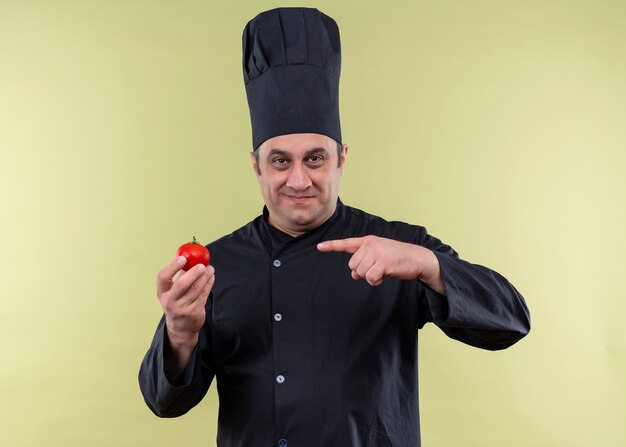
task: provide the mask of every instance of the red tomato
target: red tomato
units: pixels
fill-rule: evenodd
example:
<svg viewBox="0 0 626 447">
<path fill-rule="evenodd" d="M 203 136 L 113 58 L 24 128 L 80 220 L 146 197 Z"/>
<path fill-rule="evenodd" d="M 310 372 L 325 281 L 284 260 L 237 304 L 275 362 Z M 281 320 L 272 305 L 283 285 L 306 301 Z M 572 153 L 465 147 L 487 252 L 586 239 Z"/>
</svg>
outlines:
<svg viewBox="0 0 626 447">
<path fill-rule="evenodd" d="M 186 271 L 198 264 L 209 265 L 210 258 L 210 254 L 208 250 L 204 245 L 197 243 L 195 235 L 192 242 L 185 243 L 178 248 L 177 252 L 177 256 L 183 256 L 188 259 L 182 270 Z"/>
</svg>

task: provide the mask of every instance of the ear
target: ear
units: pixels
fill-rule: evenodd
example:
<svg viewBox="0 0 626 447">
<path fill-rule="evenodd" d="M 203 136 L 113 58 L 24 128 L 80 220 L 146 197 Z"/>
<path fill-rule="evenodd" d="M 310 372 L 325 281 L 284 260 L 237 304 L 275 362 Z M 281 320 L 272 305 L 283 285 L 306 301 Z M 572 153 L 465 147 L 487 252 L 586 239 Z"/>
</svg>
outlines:
<svg viewBox="0 0 626 447">
<path fill-rule="evenodd" d="M 342 170 L 346 162 L 346 160 L 348 152 L 348 148 L 347 144 L 343 144 L 343 149 L 340 161 L 340 169 Z"/>
<path fill-rule="evenodd" d="M 260 176 L 261 175 L 260 170 L 258 165 L 256 156 L 255 156 L 254 152 L 250 152 L 251 166 L 254 172 L 257 176 Z"/>
</svg>

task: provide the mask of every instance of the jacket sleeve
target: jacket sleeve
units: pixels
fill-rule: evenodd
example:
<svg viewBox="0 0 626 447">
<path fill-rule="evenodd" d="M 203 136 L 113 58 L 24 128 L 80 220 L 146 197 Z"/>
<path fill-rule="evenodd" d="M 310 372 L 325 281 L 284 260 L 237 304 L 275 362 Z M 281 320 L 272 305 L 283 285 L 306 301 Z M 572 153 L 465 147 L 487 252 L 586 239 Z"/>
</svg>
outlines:
<svg viewBox="0 0 626 447">
<path fill-rule="evenodd" d="M 141 391 L 146 403 L 153 413 L 160 417 L 175 417 L 185 414 L 202 400 L 208 390 L 214 376 L 214 372 L 208 362 L 210 344 L 208 340 L 206 324 L 201 331 L 198 343 L 192 354 L 188 364 L 182 373 L 177 383 L 171 384 L 164 373 L 164 348 L 168 342 L 165 319 L 163 315 L 157 327 L 152 343 L 141 364 L 138 378 Z"/>
<path fill-rule="evenodd" d="M 433 250 L 439 261 L 441 274 L 446 290 L 446 296 L 441 295 L 424 285 L 420 298 L 425 301 L 432 321 L 450 337 L 475 347 L 491 350 L 500 350 L 509 347 L 528 334 L 530 327 L 530 314 L 523 297 L 506 278 L 489 268 L 462 260 L 454 250 L 423 230 L 419 239 L 419 244 Z"/>
</svg>

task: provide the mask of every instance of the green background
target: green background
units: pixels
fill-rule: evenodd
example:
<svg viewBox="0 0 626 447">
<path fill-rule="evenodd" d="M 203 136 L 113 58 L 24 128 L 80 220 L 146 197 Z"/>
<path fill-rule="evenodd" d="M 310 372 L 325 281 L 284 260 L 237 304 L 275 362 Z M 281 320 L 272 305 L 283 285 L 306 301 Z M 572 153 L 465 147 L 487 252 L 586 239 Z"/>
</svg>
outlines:
<svg viewBox="0 0 626 447">
<path fill-rule="evenodd" d="M 420 224 L 458 250 L 463 258 L 501 271 L 523 293 L 532 312 L 531 335 L 507 351 L 487 353 L 450 340 L 431 324 L 420 333 L 420 376 L 423 444 L 427 446 L 626 446 L 626 338 L 625 323 L 626 225 L 626 4 L 621 1 L 307 1 L 336 19 L 342 32 L 343 62 L 340 98 L 343 134 L 350 151 L 340 190 L 343 202 L 389 218 Z M 206 243 L 241 226 L 260 213 L 262 202 L 249 162 L 250 126 L 241 70 L 241 33 L 246 22 L 260 11 L 285 4 L 268 1 L 0 1 L 0 195 L 1 202 L 0 359 L 0 443 L 4 446 L 129 446 L 215 445 L 217 402 L 214 390 L 186 416 L 172 420 L 156 419 L 144 404 L 135 377 L 161 312 L 155 293 L 156 273 L 192 235 Z"/>
</svg>

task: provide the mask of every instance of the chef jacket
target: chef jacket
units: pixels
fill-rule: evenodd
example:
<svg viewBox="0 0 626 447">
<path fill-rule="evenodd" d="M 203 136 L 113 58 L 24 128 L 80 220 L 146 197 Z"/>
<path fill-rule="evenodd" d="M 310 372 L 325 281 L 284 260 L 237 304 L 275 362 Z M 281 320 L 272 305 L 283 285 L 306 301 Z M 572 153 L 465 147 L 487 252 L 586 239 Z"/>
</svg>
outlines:
<svg viewBox="0 0 626 447">
<path fill-rule="evenodd" d="M 217 445 L 221 447 L 347 447 L 420 447 L 418 392 L 418 329 L 431 320 L 450 337 L 479 348 L 498 350 L 512 345 L 530 331 L 530 316 L 523 298 L 504 277 L 485 267 L 462 261 L 454 250 L 421 227 L 401 222 L 389 222 L 338 202 L 336 212 L 321 226 L 296 238 L 285 234 L 267 224 L 267 211 L 246 226 L 208 245 L 217 277 L 206 305 L 206 319 L 190 361 L 177 384 L 170 383 L 164 373 L 163 355 L 167 334 L 163 317 L 139 371 L 140 387 L 148 407 L 160 417 L 175 417 L 186 413 L 203 398 L 215 376 L 219 398 Z M 321 253 L 315 246 L 321 241 L 373 235 L 425 246 L 436 253 L 448 296 L 440 295 L 420 281 L 387 278 L 377 287 L 352 279 L 348 265 L 351 253 Z"/>
</svg>

